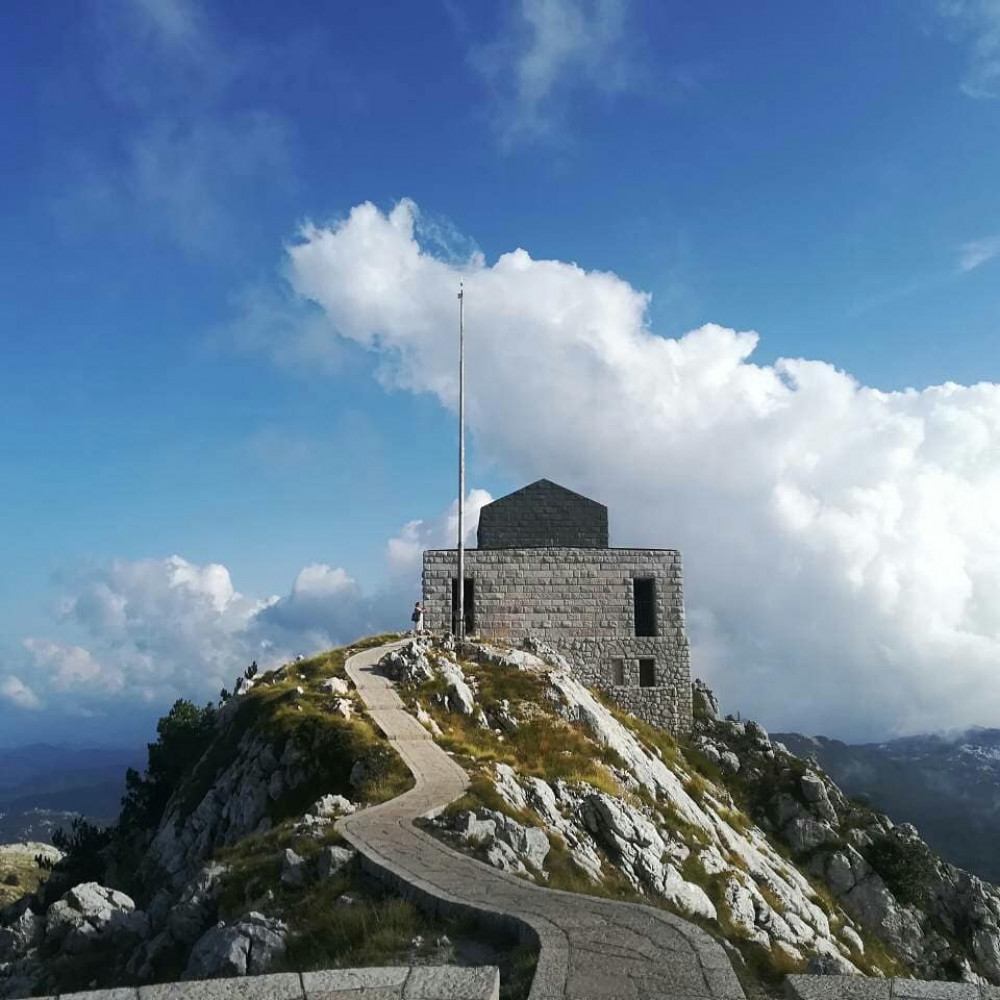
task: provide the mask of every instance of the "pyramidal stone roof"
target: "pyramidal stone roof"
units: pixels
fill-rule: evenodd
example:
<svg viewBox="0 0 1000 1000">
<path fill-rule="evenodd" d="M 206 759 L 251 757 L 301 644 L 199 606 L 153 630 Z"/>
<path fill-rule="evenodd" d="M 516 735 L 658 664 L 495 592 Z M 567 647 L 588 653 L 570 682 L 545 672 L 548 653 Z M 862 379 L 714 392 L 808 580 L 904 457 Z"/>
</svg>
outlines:
<svg viewBox="0 0 1000 1000">
<path fill-rule="evenodd" d="M 607 548 L 609 544 L 607 507 L 547 479 L 541 479 L 486 505 L 480 511 L 478 531 L 478 548 L 483 549 L 565 547 Z"/>
</svg>

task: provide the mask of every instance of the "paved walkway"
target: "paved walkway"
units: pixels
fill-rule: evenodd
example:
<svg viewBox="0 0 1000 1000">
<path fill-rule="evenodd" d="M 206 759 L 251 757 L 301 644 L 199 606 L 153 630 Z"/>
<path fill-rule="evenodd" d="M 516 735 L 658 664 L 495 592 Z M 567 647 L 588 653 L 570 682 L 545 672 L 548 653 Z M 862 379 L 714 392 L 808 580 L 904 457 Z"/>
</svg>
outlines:
<svg viewBox="0 0 1000 1000">
<path fill-rule="evenodd" d="M 460 853 L 413 825 L 413 819 L 439 811 L 465 791 L 469 778 L 406 710 L 390 682 L 373 669 L 392 644 L 355 654 L 346 665 L 374 721 L 393 742 L 417 781 L 415 787 L 397 798 L 342 819 L 336 827 L 361 854 L 368 869 L 425 908 L 448 915 L 472 915 L 539 943 L 539 960 L 529 1000 L 746 1000 L 723 948 L 703 930 L 676 916 L 654 908 L 547 889 L 500 871 Z"/>
</svg>

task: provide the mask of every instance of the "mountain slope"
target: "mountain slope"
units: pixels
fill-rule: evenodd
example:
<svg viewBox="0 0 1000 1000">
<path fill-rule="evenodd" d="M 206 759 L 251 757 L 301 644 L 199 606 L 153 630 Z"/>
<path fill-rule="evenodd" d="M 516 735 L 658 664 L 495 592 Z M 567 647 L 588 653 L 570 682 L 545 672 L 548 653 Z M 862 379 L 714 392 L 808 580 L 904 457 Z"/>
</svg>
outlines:
<svg viewBox="0 0 1000 1000">
<path fill-rule="evenodd" d="M 928 844 L 954 864 L 991 881 L 1000 881 L 1000 856 L 995 849 L 1000 836 L 1000 730 L 979 728 L 946 737 L 934 735 L 908 737 L 877 744 L 850 745 L 823 737 L 808 737 L 792 733 L 774 735 L 793 752 L 818 763 L 850 795 L 867 796 L 876 807 L 899 820 L 915 824 Z"/>
<path fill-rule="evenodd" d="M 730 950 L 749 996 L 773 996 L 791 971 L 853 972 L 1000 983 L 1000 892 L 935 857 L 914 830 L 850 800 L 820 768 L 788 752 L 758 725 L 719 719 L 710 693 L 696 683 L 696 731 L 683 744 L 621 712 L 579 682 L 557 654 L 533 642 L 526 649 L 423 639 L 408 641 L 381 661 L 422 726 L 472 775 L 468 793 L 427 824 L 434 835 L 504 871 L 543 886 L 663 907 L 698 923 Z M 380 637 L 257 677 L 249 670 L 223 705 L 199 707 L 180 701 L 160 723 L 144 775 L 129 775 L 123 813 L 110 831 L 78 824 L 66 844 L 68 855 L 45 886 L 0 915 L 0 998 L 193 977 L 402 960 L 437 949 L 457 961 L 462 929 L 444 924 L 366 884 L 333 827 L 334 817 L 398 795 L 411 781 L 398 756 L 371 724 L 343 668 L 350 651 L 385 641 Z M 503 981 L 521 992 L 530 978 L 531 955 L 511 942 L 478 942 L 502 950 Z"/>
</svg>

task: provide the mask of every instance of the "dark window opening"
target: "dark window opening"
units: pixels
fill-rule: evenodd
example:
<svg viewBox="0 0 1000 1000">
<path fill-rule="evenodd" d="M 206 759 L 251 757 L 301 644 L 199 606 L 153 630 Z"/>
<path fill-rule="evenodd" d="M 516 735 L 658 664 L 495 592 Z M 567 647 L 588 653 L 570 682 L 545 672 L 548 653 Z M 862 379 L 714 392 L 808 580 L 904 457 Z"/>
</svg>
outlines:
<svg viewBox="0 0 1000 1000">
<path fill-rule="evenodd" d="M 655 686 L 656 680 L 655 659 L 639 659 L 639 681 L 640 687 L 651 687 Z"/>
<path fill-rule="evenodd" d="M 633 582 L 634 600 L 634 615 L 635 635 L 642 637 L 653 637 L 657 636 L 656 619 L 656 603 L 655 580 L 651 578 L 635 578 Z"/>
<path fill-rule="evenodd" d="M 624 686 L 625 682 L 625 661 L 621 658 L 616 658 L 612 660 L 612 683 L 616 686 Z"/>
<path fill-rule="evenodd" d="M 475 635 L 475 580 L 467 577 L 464 582 L 465 635 Z M 459 609 L 457 578 L 452 578 L 451 583 L 452 590 L 451 601 L 452 608 L 451 615 L 451 627 L 452 633 L 457 635 L 458 631 Z"/>
</svg>

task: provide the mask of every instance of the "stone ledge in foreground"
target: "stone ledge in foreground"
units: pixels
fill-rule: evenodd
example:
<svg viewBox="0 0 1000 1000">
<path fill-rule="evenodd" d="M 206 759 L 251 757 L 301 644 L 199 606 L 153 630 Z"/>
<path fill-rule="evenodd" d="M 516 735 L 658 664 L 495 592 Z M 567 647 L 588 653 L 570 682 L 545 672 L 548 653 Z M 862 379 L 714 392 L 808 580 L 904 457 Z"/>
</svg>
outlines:
<svg viewBox="0 0 1000 1000">
<path fill-rule="evenodd" d="M 109 989 L 58 995 L 60 1000 L 499 1000 L 499 971 L 496 967 L 426 966 L 343 969 L 170 983 L 150 986 Z M 56 1000 L 55 996 L 39 1000 Z"/>
<path fill-rule="evenodd" d="M 1000 988 L 992 986 L 978 986 L 973 984 L 902 979 L 883 980 L 854 976 L 791 975 L 785 980 L 786 995 L 793 1000 L 1000 1000 Z"/>
</svg>

